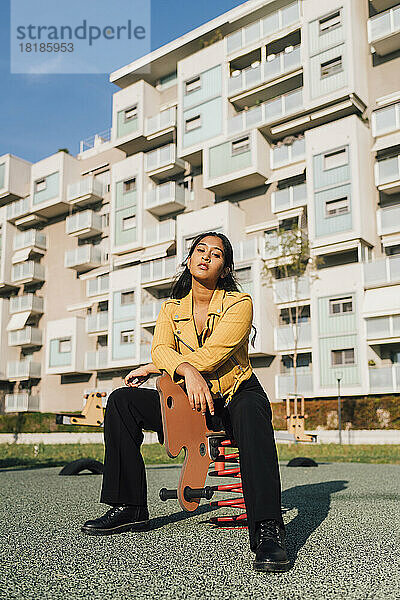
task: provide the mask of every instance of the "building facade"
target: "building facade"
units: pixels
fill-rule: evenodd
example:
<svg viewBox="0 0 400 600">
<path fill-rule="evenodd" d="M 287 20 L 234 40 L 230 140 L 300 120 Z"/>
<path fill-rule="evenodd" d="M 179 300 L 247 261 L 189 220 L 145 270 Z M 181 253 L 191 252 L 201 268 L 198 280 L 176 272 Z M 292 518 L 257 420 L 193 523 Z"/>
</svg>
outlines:
<svg viewBox="0 0 400 600">
<path fill-rule="evenodd" d="M 335 397 L 339 378 L 343 396 L 364 396 L 400 392 L 400 3 L 387 0 L 251 0 L 112 73 L 109 80 L 119 88 L 113 96 L 112 129 L 83 142 L 77 156 L 61 151 L 34 164 L 9 154 L 0 157 L 0 383 L 6 410 L 79 411 L 85 391 L 112 391 L 131 368 L 149 361 L 152 338 L 160 304 L 167 297 L 171 281 L 185 259 L 191 241 L 198 233 L 212 229 L 226 234 L 234 245 L 235 270 L 243 290 L 253 295 L 256 344 L 248 346 L 253 367 L 272 401 L 282 399 L 294 391 L 293 351 L 297 346 L 296 390 L 307 398 Z M 273 280 L 265 276 L 265 264 L 280 256 L 279 243 L 271 254 L 270 239 L 298 222 L 307 234 L 312 256 L 319 259 L 317 272 L 297 280 L 275 269 Z M 288 317 L 296 306 L 301 308 L 295 344 L 294 324 Z"/>
</svg>

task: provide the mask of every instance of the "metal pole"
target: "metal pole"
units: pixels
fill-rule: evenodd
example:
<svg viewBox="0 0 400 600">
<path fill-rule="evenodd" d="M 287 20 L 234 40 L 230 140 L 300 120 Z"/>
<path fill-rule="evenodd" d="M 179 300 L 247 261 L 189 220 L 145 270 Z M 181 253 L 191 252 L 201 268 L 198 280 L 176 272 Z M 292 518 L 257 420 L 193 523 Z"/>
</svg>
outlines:
<svg viewBox="0 0 400 600">
<path fill-rule="evenodd" d="M 341 404 L 340 387 L 340 383 L 341 379 L 339 378 L 337 379 L 338 385 L 338 419 L 339 439 L 339 444 L 342 444 L 342 439 L 341 420 Z"/>
</svg>

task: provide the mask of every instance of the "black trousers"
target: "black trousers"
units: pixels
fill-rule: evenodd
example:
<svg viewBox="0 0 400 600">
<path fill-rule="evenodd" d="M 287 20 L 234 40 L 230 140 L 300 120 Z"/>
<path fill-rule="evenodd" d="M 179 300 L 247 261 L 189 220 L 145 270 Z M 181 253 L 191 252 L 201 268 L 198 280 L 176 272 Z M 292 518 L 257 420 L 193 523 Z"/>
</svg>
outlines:
<svg viewBox="0 0 400 600">
<path fill-rule="evenodd" d="M 221 409 L 220 414 L 225 430 L 228 434 L 232 435 L 239 448 L 242 485 L 247 514 L 251 549 L 255 551 L 255 526 L 257 522 L 268 519 L 276 519 L 283 525 L 281 509 L 281 486 L 278 461 L 271 420 L 272 416 L 269 400 L 256 375 L 253 372 L 249 379 L 241 383 L 227 407 Z M 140 449 L 144 437 L 143 429 L 157 432 L 161 443 L 163 439 L 161 410 L 158 390 L 127 387 L 116 388 L 109 396 L 104 420 L 105 456 L 105 464 L 100 501 L 108 505 L 127 504 L 147 506 L 147 488 L 145 468 Z"/>
</svg>

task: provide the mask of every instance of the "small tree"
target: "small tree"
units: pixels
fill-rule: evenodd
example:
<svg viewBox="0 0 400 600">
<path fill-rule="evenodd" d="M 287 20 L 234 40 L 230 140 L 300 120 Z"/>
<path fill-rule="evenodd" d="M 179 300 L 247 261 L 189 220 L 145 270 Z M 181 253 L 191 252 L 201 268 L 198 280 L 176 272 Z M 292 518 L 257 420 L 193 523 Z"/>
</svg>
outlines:
<svg viewBox="0 0 400 600">
<path fill-rule="evenodd" d="M 292 353 L 294 381 L 294 393 L 296 397 L 298 388 L 297 375 L 297 365 L 299 334 L 299 321 L 304 311 L 304 306 L 300 306 L 299 291 L 300 280 L 307 275 L 311 282 L 317 278 L 317 268 L 321 261 L 320 258 L 311 256 L 307 231 L 299 222 L 291 224 L 290 228 L 281 227 L 276 230 L 276 234 L 272 236 L 272 240 L 265 243 L 265 254 L 263 272 L 272 284 L 277 277 L 286 279 L 291 278 L 294 284 L 293 297 L 294 306 L 288 308 L 288 320 L 293 332 L 293 353 Z"/>
</svg>

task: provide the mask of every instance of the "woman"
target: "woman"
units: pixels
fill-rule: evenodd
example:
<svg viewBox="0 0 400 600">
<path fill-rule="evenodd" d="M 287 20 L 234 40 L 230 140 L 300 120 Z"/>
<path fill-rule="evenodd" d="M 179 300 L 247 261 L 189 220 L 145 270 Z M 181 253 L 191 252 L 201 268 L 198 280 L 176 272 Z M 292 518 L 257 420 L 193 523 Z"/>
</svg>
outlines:
<svg viewBox="0 0 400 600">
<path fill-rule="evenodd" d="M 159 440 L 163 441 L 162 422 L 158 391 L 151 389 L 137 389 L 150 375 L 165 370 L 176 383 L 184 385 L 192 409 L 220 417 L 226 431 L 233 437 L 239 447 L 243 491 L 248 521 L 251 550 L 256 553 L 254 569 L 264 571 L 287 571 L 290 567 L 284 540 L 285 533 L 281 510 L 281 488 L 278 462 L 271 421 L 272 415 L 268 398 L 252 369 L 248 356 L 248 342 L 252 325 L 253 311 L 251 296 L 238 291 L 234 277 L 233 250 L 228 238 L 221 233 L 207 232 L 196 237 L 190 249 L 185 269 L 172 286 L 170 298 L 163 303 L 156 324 L 152 347 L 153 363 L 131 371 L 125 379 L 126 387 L 116 389 L 109 395 L 104 424 L 105 450 L 105 466 L 100 502 L 113 506 L 102 517 L 85 523 L 81 530 L 90 535 L 104 535 L 147 528 L 149 521 L 145 468 L 140 451 L 144 429 L 158 432 Z"/>
</svg>

